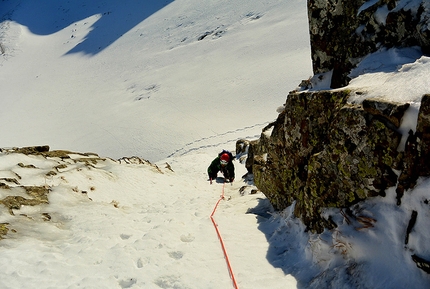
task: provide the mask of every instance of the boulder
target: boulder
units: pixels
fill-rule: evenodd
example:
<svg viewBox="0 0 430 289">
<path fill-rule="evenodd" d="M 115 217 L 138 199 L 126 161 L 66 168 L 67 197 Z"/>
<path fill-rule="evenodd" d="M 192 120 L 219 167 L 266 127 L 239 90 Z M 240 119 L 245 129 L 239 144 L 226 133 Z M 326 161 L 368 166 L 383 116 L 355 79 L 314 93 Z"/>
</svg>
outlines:
<svg viewBox="0 0 430 289">
<path fill-rule="evenodd" d="M 285 107 L 276 120 L 264 129 L 259 140 L 250 142 L 246 166 L 254 175 L 254 183 L 267 197 L 276 210 L 282 210 L 295 202 L 295 215 L 301 218 L 309 229 L 318 232 L 335 225 L 329 220 L 325 220 L 321 215 L 323 209 L 329 207 L 344 208 L 370 197 L 385 195 L 385 190 L 396 185 L 399 179 L 396 171 L 406 168 L 404 161 L 410 159 L 414 167 L 410 170 L 412 174 L 418 169 L 414 166 L 429 166 L 427 161 L 416 161 L 424 155 L 428 157 L 428 146 L 419 141 L 416 145 L 417 150 L 413 156 L 397 151 L 402 137 L 397 129 L 408 105 L 376 99 L 369 99 L 361 105 L 346 103 L 350 92 L 346 90 L 333 91 L 305 92 L 291 92 L 288 96 Z M 423 99 L 424 105 L 420 112 L 420 120 L 415 139 L 427 139 L 430 126 L 426 126 L 427 116 L 425 95 Z"/>
</svg>

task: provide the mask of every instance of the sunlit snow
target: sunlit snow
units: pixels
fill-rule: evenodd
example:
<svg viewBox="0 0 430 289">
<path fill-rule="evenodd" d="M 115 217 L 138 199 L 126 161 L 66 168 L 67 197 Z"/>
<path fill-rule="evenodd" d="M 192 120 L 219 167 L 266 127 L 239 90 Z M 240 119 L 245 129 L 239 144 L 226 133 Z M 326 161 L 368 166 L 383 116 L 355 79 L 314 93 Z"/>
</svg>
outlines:
<svg viewBox="0 0 430 289">
<path fill-rule="evenodd" d="M 385 198 L 377 197 L 355 208 L 367 223 L 348 224 L 338 210 L 326 210 L 325 214 L 334 216 L 339 228 L 319 235 L 310 234 L 292 213 L 294 205 L 281 212 L 274 212 L 265 196 L 254 187 L 251 179 L 240 179 L 247 171 L 239 159 L 235 160 L 237 179 L 231 184 L 220 181 L 209 186 L 206 172 L 207 166 L 222 148 L 234 151 L 237 139 L 258 139 L 262 128 L 277 117 L 276 109 L 284 103 L 288 93 L 312 75 L 306 6 L 305 0 L 276 1 L 198 1 L 192 0 L 152 1 L 16 1 L 1 1 L 0 43 L 4 52 L 0 57 L 0 116 L 1 148 L 42 145 L 78 152 L 64 158 L 0 153 L 0 180 L 13 189 L 0 189 L 1 200 L 11 194 L 27 196 L 20 186 L 38 186 L 50 189 L 48 204 L 0 210 L 0 224 L 6 224 L 10 231 L 0 242 L 0 288 L 234 288 L 218 238 L 209 217 L 223 190 L 225 195 L 214 216 L 225 243 L 238 288 L 429 288 L 430 278 L 410 259 L 413 253 L 430 260 L 429 230 L 429 181 L 421 178 L 415 190 L 404 195 L 401 208 L 396 205 L 394 188 L 389 189 Z M 428 89 L 429 59 L 417 48 L 382 50 L 365 58 L 351 74 L 352 80 L 348 88 L 354 92 L 349 101 L 360 103 L 366 96 L 411 103 L 400 130 L 403 134 L 414 127 L 421 97 Z M 417 222 L 405 246 L 405 230 L 413 210 L 418 212 Z M 328 72 L 313 89 L 327 88 L 330 76 Z M 418 1 L 400 1 L 399 5 L 411 5 Z M 94 155 L 86 152 L 97 153 L 102 159 L 93 162 Z"/>
</svg>

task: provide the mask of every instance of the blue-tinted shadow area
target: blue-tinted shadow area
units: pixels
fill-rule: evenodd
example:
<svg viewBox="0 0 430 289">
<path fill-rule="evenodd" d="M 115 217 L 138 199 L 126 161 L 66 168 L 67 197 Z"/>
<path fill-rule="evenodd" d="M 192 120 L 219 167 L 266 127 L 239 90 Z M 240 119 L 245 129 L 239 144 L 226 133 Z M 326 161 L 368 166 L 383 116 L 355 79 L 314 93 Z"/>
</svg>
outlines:
<svg viewBox="0 0 430 289">
<path fill-rule="evenodd" d="M 106 48 L 138 24 L 175 0 L 106 0 L 102 1 L 74 0 L 23 0 L 19 5 L 10 5 L 15 1 L 11 0 L 0 2 L 0 10 L 7 9 L 13 9 L 7 15 L 10 20 L 15 21 L 27 27 L 32 33 L 40 35 L 49 35 L 57 32 L 69 26 L 74 23 L 95 15 L 100 18 L 90 26 L 90 32 L 86 35 L 85 39 L 70 50 L 66 54 L 77 53 L 83 53 L 91 55 L 95 55 Z M 71 37 L 73 37 L 73 25 L 71 28 Z"/>
<path fill-rule="evenodd" d="M 266 257 L 268 261 L 273 267 L 282 269 L 285 275 L 291 275 L 297 282 L 296 289 L 309 289 L 312 279 L 320 273 L 319 268 L 312 263 L 312 259 L 307 257 L 306 248 L 307 241 L 306 236 L 303 232 L 305 228 L 297 224 L 300 222 L 294 218 L 291 214 L 288 214 L 289 217 L 277 217 L 273 212 L 275 211 L 267 198 L 260 198 L 257 206 L 253 208 L 249 208 L 247 213 L 256 215 L 258 223 L 258 228 L 265 236 L 269 245 Z M 296 223 L 295 225 L 287 225 L 287 223 Z M 290 221 L 286 221 L 285 218 L 290 218 Z M 291 206 L 289 210 L 294 210 Z M 316 288 L 314 285 L 310 287 Z"/>
</svg>

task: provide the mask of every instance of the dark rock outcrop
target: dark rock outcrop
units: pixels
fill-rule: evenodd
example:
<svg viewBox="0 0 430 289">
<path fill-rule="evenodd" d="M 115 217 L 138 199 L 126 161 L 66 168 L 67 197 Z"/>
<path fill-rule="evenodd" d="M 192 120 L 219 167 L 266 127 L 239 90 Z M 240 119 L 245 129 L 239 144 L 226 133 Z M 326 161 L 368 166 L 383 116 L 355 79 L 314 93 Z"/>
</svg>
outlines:
<svg viewBox="0 0 430 289">
<path fill-rule="evenodd" d="M 414 187 L 419 176 L 430 176 L 430 95 L 427 94 L 423 96 L 418 116 L 416 132 L 414 134 L 411 130 L 405 147 L 404 160 L 402 164 L 402 171 L 399 177 L 399 183 L 396 189 L 398 204 L 400 205 L 404 191 Z"/>
<path fill-rule="evenodd" d="M 12 152 L 26 154 L 26 155 L 33 154 L 39 154 L 49 152 L 50 148 L 48 145 L 45 145 L 41 146 L 35 146 L 16 148 L 4 149 L 0 148 L 0 152 Z"/>
<path fill-rule="evenodd" d="M 418 176 L 430 176 L 430 146 L 430 96 L 424 96 L 419 114 L 417 132 L 412 133 L 405 152 L 397 151 L 402 137 L 397 130 L 404 112 L 410 105 L 389 102 L 376 99 L 368 99 L 361 105 L 346 103 L 350 92 L 346 90 L 329 92 L 325 91 L 310 93 L 305 92 L 301 93 L 293 92 L 289 94 L 284 110 L 272 124 L 265 128 L 259 140 L 250 142 L 247 165 L 249 171 L 253 173 L 256 186 L 264 193 L 276 210 L 282 210 L 295 202 L 295 215 L 301 218 L 310 230 L 320 232 L 325 228 L 330 228 L 335 225 L 321 216 L 322 209 L 329 207 L 344 208 L 367 198 L 380 195 L 384 196 L 386 189 L 397 185 L 404 190 L 413 187 Z"/>
<path fill-rule="evenodd" d="M 345 0 L 307 0 L 311 48 L 311 54 L 314 74 L 324 73 L 333 70 L 331 88 L 339 88 L 347 85 L 349 81 L 348 75 L 352 68 L 356 66 L 361 58 L 381 48 L 420 46 L 424 53 L 430 54 L 430 2 L 423 0 L 417 9 L 412 8 L 401 1 L 385 0 L 373 1 L 359 0 L 355 1 Z"/>
<path fill-rule="evenodd" d="M 418 268 L 419 268 L 428 274 L 430 274 L 430 261 L 424 259 L 414 254 L 413 256 L 412 254 L 412 259 L 416 264 Z"/>
</svg>

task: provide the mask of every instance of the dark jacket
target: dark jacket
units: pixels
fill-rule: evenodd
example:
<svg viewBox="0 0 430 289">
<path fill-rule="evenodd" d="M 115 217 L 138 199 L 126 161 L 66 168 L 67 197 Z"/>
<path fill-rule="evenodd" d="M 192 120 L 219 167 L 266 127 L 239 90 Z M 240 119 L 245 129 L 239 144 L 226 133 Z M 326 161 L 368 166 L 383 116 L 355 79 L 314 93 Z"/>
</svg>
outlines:
<svg viewBox="0 0 430 289">
<path fill-rule="evenodd" d="M 233 157 L 231 153 L 226 151 L 223 151 L 213 160 L 208 168 L 208 175 L 210 179 L 216 179 L 217 175 L 217 174 L 220 170 L 223 173 L 224 177 L 232 181 L 235 177 L 235 170 L 233 162 Z M 230 159 L 226 166 L 221 166 L 220 160 L 220 156 L 224 153 L 228 153 L 230 157 Z"/>
</svg>

